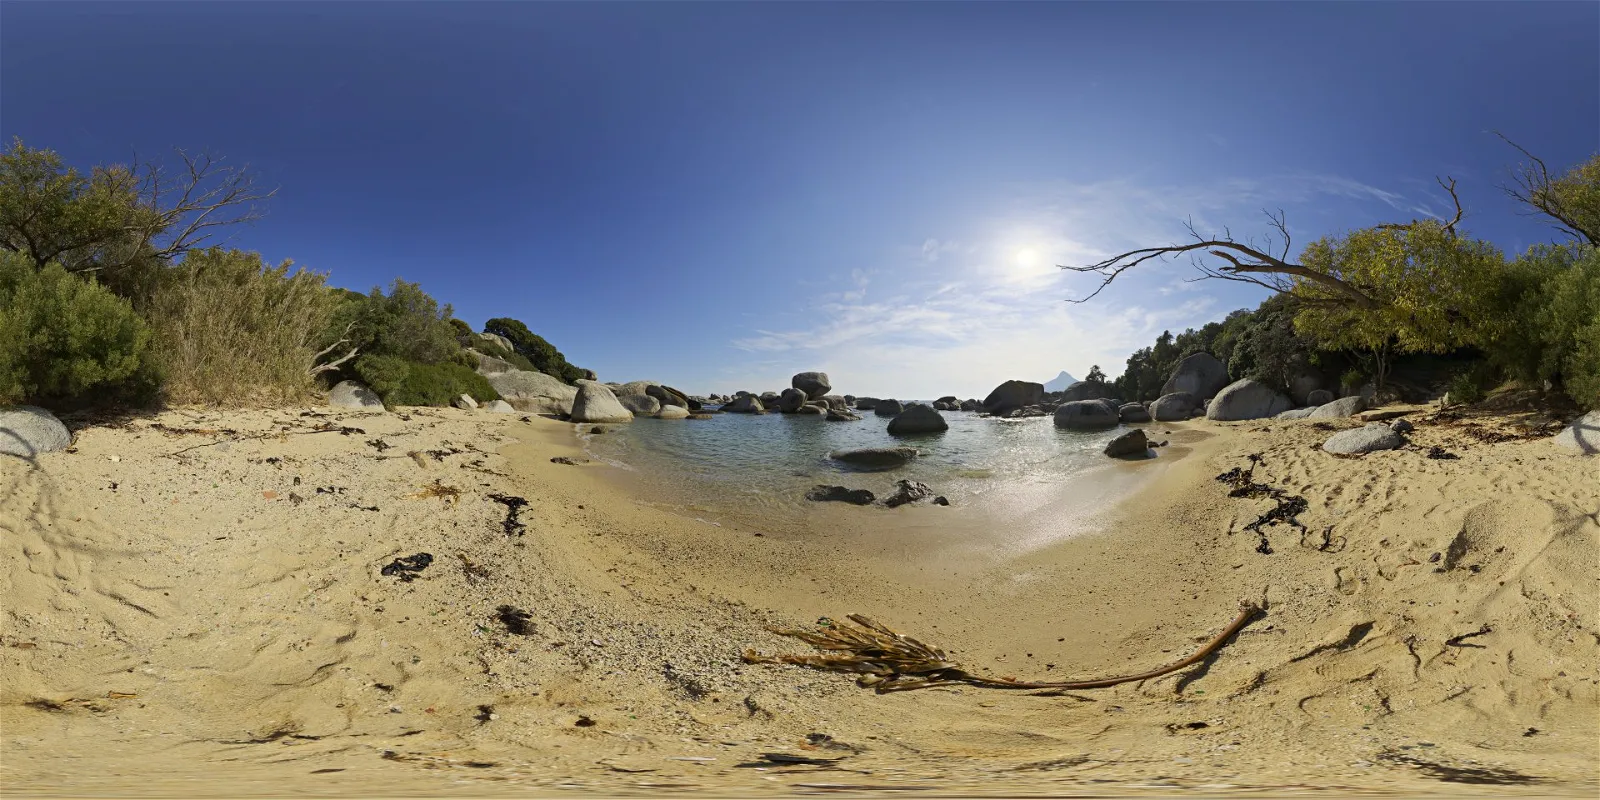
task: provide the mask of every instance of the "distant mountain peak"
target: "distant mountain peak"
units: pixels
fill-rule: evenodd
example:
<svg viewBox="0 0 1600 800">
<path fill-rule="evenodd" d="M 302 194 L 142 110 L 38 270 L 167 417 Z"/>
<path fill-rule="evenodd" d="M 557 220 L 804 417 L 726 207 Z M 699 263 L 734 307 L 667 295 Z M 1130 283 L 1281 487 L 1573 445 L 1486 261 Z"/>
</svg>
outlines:
<svg viewBox="0 0 1600 800">
<path fill-rule="evenodd" d="M 1057 377 L 1044 384 L 1045 391 L 1050 392 L 1062 391 L 1074 383 L 1079 381 L 1063 369 Z"/>
</svg>

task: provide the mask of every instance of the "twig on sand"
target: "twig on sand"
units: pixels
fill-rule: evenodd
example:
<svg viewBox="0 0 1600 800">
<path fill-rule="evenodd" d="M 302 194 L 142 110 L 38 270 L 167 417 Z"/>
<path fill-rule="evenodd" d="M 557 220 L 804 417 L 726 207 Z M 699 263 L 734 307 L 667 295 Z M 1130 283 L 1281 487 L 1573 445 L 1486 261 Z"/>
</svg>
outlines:
<svg viewBox="0 0 1600 800">
<path fill-rule="evenodd" d="M 265 433 L 229 437 L 191 446 L 165 455 L 167 457 L 173 457 L 195 449 L 219 444 L 255 440 L 264 440 L 293 435 L 304 435 L 326 433 L 339 433 L 343 435 L 364 434 L 364 429 L 330 423 L 325 423 L 315 429 L 305 430 L 273 431 Z M 229 430 L 176 429 L 164 426 L 151 426 L 168 433 L 199 434 L 233 433 Z"/>
<path fill-rule="evenodd" d="M 821 655 L 764 655 L 748 650 L 742 655 L 745 663 L 779 663 L 800 665 L 828 671 L 862 673 L 857 683 L 883 693 L 957 684 L 1004 689 L 1056 689 L 1079 690 L 1109 687 L 1159 677 L 1199 663 L 1219 650 L 1263 610 L 1256 602 L 1241 601 L 1238 616 L 1220 633 L 1192 656 L 1173 664 L 1139 674 L 1097 679 L 1053 682 L 1028 682 L 973 673 L 948 660 L 942 650 L 898 633 L 862 615 L 849 615 L 853 626 L 830 621 L 818 630 L 770 628 L 773 633 L 803 640 L 827 654 Z"/>
</svg>

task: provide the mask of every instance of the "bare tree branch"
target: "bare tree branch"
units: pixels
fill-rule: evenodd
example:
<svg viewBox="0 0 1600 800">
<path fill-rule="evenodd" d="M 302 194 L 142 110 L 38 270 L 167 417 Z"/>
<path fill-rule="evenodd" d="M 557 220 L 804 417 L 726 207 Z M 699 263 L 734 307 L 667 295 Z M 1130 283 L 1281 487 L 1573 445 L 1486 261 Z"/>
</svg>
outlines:
<svg viewBox="0 0 1600 800">
<path fill-rule="evenodd" d="M 1456 180 L 1452 177 L 1445 179 L 1436 177 L 1436 181 L 1451 197 L 1455 210 L 1455 214 L 1452 219 L 1443 226 L 1446 233 L 1452 237 L 1456 236 L 1455 226 L 1463 219 L 1464 211 L 1456 191 Z M 1390 230 L 1407 230 L 1418 224 L 1419 220 L 1414 220 L 1408 223 L 1387 223 L 1374 226 L 1379 229 Z"/>
<path fill-rule="evenodd" d="M 356 323 L 351 322 L 341 334 L 339 339 L 313 356 L 312 361 L 313 366 L 308 370 L 308 375 L 313 376 L 336 369 L 341 365 L 358 355 L 361 347 L 352 348 L 348 353 L 333 361 L 319 365 L 315 363 L 340 347 L 349 343 L 348 335 Z"/>
<path fill-rule="evenodd" d="M 1500 138 L 1528 158 L 1532 163 L 1517 166 L 1514 176 L 1515 186 L 1502 185 L 1498 187 L 1509 196 L 1533 210 L 1527 214 L 1542 214 L 1561 223 L 1553 227 L 1574 238 L 1585 241 L 1589 244 L 1600 246 L 1600 230 L 1589 230 L 1576 220 L 1551 188 L 1556 179 L 1552 178 L 1546 163 L 1499 131 L 1492 131 Z"/>
</svg>

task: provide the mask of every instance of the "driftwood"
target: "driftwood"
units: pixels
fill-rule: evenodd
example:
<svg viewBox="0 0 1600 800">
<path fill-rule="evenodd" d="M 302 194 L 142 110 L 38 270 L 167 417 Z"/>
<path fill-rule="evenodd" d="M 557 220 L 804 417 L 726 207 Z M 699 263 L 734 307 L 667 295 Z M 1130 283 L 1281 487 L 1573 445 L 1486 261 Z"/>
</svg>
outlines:
<svg viewBox="0 0 1600 800">
<path fill-rule="evenodd" d="M 942 650 L 898 633 L 862 615 L 850 615 L 851 625 L 828 621 L 819 630 L 768 628 L 774 633 L 802 640 L 827 653 L 823 655 L 765 655 L 747 650 L 743 655 L 744 662 L 793 664 L 828 671 L 861 673 L 858 684 L 883 693 L 957 684 L 1004 689 L 1047 689 L 1080 690 L 1108 687 L 1160 677 L 1199 663 L 1219 650 L 1263 610 L 1252 601 L 1241 601 L 1239 613 L 1223 631 L 1190 657 L 1172 664 L 1138 674 L 1105 678 L 1054 682 L 1030 682 L 973 673 L 948 660 Z"/>
</svg>

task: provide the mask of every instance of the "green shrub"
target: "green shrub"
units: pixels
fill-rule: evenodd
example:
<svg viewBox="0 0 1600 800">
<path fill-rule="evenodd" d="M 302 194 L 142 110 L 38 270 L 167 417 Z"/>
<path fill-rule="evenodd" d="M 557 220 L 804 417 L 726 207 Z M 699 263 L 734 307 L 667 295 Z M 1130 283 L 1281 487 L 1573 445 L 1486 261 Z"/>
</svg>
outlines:
<svg viewBox="0 0 1600 800">
<path fill-rule="evenodd" d="M 317 355 L 320 334 L 327 326 L 335 304 L 322 275 L 301 270 L 292 273 L 290 261 L 270 268 L 257 253 L 212 248 L 190 252 L 181 264 L 173 268 L 150 302 L 150 315 L 155 331 L 156 346 L 153 355 L 161 363 L 166 399 L 177 403 L 248 404 L 280 402 L 305 397 L 315 386 L 310 370 Z"/>
<path fill-rule="evenodd" d="M 467 367 L 457 363 L 427 364 L 407 361 L 396 356 L 362 356 L 356 362 L 355 371 L 368 386 L 382 398 L 386 406 L 449 406 L 459 395 L 466 394 L 483 403 L 500 398 L 486 378 Z"/>
<path fill-rule="evenodd" d="M 1358 390 L 1366 381 L 1366 375 L 1358 369 L 1350 369 L 1341 376 L 1340 385 L 1342 392 L 1346 395 L 1352 394 Z"/>
<path fill-rule="evenodd" d="M 150 381 L 149 369 L 141 369 L 150 337 L 148 328 L 133 310 L 130 303 L 96 283 L 68 273 L 54 262 L 40 269 L 25 254 L 0 252 L 0 405 L 30 400 L 77 401 L 90 390 L 119 392 L 137 389 L 136 383 Z"/>
<path fill-rule="evenodd" d="M 555 347 L 541 337 L 531 332 L 523 322 L 508 318 L 492 318 L 485 323 L 485 331 L 499 335 L 510 341 L 515 351 L 523 356 L 538 370 L 568 383 L 572 383 L 586 375 L 585 371 L 569 363 Z"/>
<path fill-rule="evenodd" d="M 344 338 L 366 355 L 393 356 L 412 362 L 436 364 L 451 360 L 462 349 L 457 337 L 458 328 L 451 323 L 452 308 L 447 304 L 442 307 L 417 284 L 395 279 L 386 295 L 379 287 L 362 297 L 346 291 L 330 325 L 322 331 L 325 345 Z"/>
<path fill-rule="evenodd" d="M 1452 378 L 1448 386 L 1448 394 L 1451 404 L 1474 404 L 1482 401 L 1485 397 L 1484 382 L 1476 370 L 1469 370 L 1458 374 Z"/>
<path fill-rule="evenodd" d="M 1600 407 L 1594 382 L 1600 381 L 1600 365 L 1590 343 L 1600 337 L 1600 248 L 1579 244 L 1535 247 L 1511 264 L 1501 285 L 1501 321 L 1488 348 L 1494 361 L 1514 377 L 1534 385 L 1547 380 L 1559 383 L 1574 401 L 1585 407 Z"/>
</svg>

